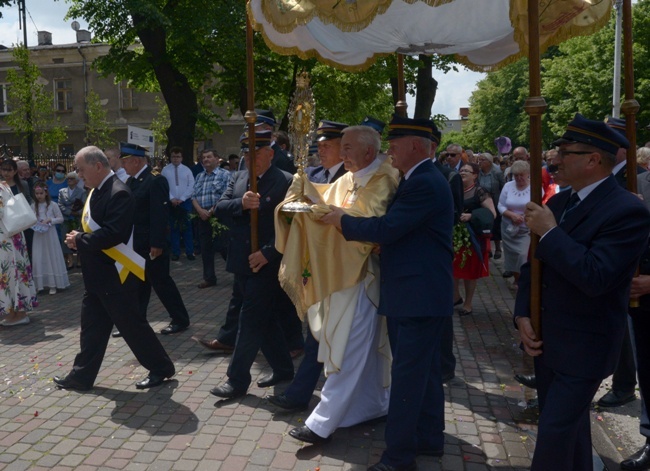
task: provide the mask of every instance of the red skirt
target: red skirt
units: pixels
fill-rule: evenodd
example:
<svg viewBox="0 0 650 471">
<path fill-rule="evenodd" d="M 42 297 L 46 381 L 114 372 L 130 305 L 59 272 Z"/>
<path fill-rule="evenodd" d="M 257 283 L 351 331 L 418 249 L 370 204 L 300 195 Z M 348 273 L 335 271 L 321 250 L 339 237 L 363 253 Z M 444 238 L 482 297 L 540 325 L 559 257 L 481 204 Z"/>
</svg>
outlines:
<svg viewBox="0 0 650 471">
<path fill-rule="evenodd" d="M 474 249 L 471 254 L 467 256 L 464 266 L 461 268 L 462 251 L 455 255 L 453 262 L 453 276 L 457 279 L 469 279 L 471 280 L 489 276 L 489 261 L 490 239 L 489 235 L 485 236 L 481 235 L 479 238 L 483 257 L 481 259 Z M 469 249 L 462 249 L 465 251 Z"/>
</svg>

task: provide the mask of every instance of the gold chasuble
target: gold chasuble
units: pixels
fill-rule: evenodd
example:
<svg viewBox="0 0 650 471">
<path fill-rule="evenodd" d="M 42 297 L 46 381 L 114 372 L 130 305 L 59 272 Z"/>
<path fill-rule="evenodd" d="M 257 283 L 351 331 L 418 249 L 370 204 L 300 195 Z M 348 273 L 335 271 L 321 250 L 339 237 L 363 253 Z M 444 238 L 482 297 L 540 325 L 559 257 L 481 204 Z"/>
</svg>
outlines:
<svg viewBox="0 0 650 471">
<path fill-rule="evenodd" d="M 372 254 L 374 244 L 346 240 L 334 226 L 321 223 L 317 219 L 330 212 L 329 204 L 343 207 L 348 215 L 370 217 L 383 215 L 396 190 L 398 182 L 398 171 L 391 166 L 389 159 L 376 161 L 355 174 L 348 172 L 331 184 L 315 184 L 309 181 L 306 175 L 296 175 L 285 200 L 276 209 L 276 249 L 283 254 L 279 275 L 280 284 L 292 300 L 301 319 L 307 314 L 311 331 L 319 345 L 318 360 L 324 363 L 326 375 L 340 370 L 358 298 L 358 285 L 364 282 L 367 297 L 376 308 L 379 302 L 379 265 L 377 256 Z M 312 213 L 292 213 L 288 215 L 279 211 L 286 202 L 311 200 Z M 380 346 L 381 354 L 390 361 L 390 350 L 386 335 Z M 381 317 L 382 332 L 385 332 L 385 319 Z"/>
</svg>

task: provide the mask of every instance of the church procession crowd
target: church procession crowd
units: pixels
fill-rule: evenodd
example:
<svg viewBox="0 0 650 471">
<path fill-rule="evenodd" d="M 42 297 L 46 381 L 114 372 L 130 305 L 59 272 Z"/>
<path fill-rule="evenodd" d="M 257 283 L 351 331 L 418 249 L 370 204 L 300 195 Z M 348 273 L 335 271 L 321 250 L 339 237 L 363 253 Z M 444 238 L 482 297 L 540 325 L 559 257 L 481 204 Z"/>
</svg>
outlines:
<svg viewBox="0 0 650 471">
<path fill-rule="evenodd" d="M 241 135 L 241 154 L 222 159 L 216 149 L 203 149 L 194 168 L 183 165 L 182 148 L 171 147 L 169 163 L 159 171 L 150 166 L 144 148 L 126 143 L 103 151 L 91 145 L 77 152 L 72 170 L 58 163 L 51 178 L 43 167 L 34 176 L 27 161 L 1 161 L 0 218 L 13 195 L 24 194 L 38 221 L 26 231 L 11 235 L 0 225 L 2 274 L 0 300 L 1 329 L 29 329 L 31 312 L 38 312 L 37 292 L 54 294 L 69 287 L 68 273 L 80 265 L 85 289 L 81 304 L 80 347 L 70 370 L 52 378 L 57 388 L 84 392 L 94 388 L 111 338 L 122 338 L 149 374 L 134 385 L 143 390 L 160 386 L 176 374 L 176 366 L 146 318 L 152 288 L 171 319 L 159 333 L 166 337 L 186 332 L 192 319 L 169 268 L 183 253 L 188 262 L 202 263 L 201 294 L 217 284 L 215 257 L 218 253 L 234 278 L 224 324 L 209 338 L 192 338 L 208 351 L 231 355 L 224 381 L 209 392 L 227 402 L 244 397 L 252 383 L 251 369 L 260 350 L 272 372 L 257 379 L 260 388 L 289 383 L 283 391 L 266 397 L 278 411 L 306 411 L 322 374 L 326 377 L 319 401 L 302 425 L 288 432 L 297 441 L 317 445 L 330 441 L 338 428 L 385 419 L 385 451 L 369 471 L 415 471 L 418 456 L 445 456 L 445 385 L 455 378 L 453 316 L 475 316 L 473 302 L 479 279 L 489 276 L 490 258 L 503 260 L 504 274 L 516 299 L 511 327 L 519 333 L 522 351 L 534 358 L 534 371 L 515 372 L 520 383 L 537 390 L 540 410 L 538 434 L 530 470 L 593 470 L 589 410 L 601 382 L 614 373 L 612 388 L 597 404 L 615 408 L 634 399 L 637 379 L 642 398 L 650 389 L 650 352 L 646 346 L 650 328 L 650 142 L 637 150 L 638 169 L 627 169 L 624 119 L 591 120 L 577 114 L 543 157 L 541 206 L 531 201 L 529 153 L 503 136 L 494 141 L 500 153 L 474 152 L 455 144 L 439 149 L 441 135 L 433 121 L 394 116 L 388 126 L 370 116 L 357 126 L 325 120 L 319 123 L 309 167 L 297 175 L 287 136 L 275 131 L 276 119 L 269 110 L 256 110 L 254 181 L 249 180 L 250 135 Z M 619 465 L 626 470 L 650 470 L 650 423 L 644 401 L 639 425 L 646 444 Z M 531 325 L 531 274 L 529 258 L 541 259 L 541 338 Z M 257 213 L 257 248 L 251 241 L 251 212 Z M 637 178 L 639 196 L 625 190 L 626 178 Z M 540 237 L 534 254 L 529 253 L 531 233 Z M 388 150 L 381 153 L 381 136 L 387 138 Z"/>
</svg>

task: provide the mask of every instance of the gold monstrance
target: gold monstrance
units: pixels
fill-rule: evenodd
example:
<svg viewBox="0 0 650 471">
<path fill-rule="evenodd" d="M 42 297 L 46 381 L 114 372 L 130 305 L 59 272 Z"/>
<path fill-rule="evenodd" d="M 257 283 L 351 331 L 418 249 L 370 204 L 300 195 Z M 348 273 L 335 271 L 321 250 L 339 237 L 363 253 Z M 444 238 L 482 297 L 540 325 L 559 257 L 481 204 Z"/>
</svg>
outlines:
<svg viewBox="0 0 650 471">
<path fill-rule="evenodd" d="M 307 161 L 309 150 L 309 146 L 315 131 L 315 103 L 312 90 L 310 86 L 310 80 L 309 75 L 306 71 L 302 71 L 297 75 L 296 80 L 297 86 L 290 103 L 288 112 L 289 122 L 289 133 L 293 148 L 298 170 L 298 174 L 302 176 Z"/>
</svg>

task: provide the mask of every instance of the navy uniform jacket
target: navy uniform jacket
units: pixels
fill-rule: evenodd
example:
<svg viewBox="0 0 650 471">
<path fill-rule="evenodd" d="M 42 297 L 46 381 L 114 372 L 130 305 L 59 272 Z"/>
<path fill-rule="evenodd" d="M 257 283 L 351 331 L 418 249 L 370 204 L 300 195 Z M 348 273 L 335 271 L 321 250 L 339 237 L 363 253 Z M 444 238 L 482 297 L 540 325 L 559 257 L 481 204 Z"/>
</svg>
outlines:
<svg viewBox="0 0 650 471">
<path fill-rule="evenodd" d="M 429 159 L 418 166 L 407 180 L 402 181 L 384 217 L 358 218 L 345 215 L 341 220 L 343 236 L 348 240 L 367 241 L 381 244 L 380 266 L 381 274 L 379 314 L 394 317 L 417 317 L 450 316 L 453 312 L 452 240 L 453 220 L 453 203 L 449 184 Z"/>
<path fill-rule="evenodd" d="M 249 174 L 246 169 L 233 174 L 227 189 L 218 202 L 215 209 L 215 215 L 229 226 L 230 230 L 229 234 L 230 238 L 226 267 L 227 271 L 241 275 L 252 275 L 248 260 L 251 250 L 250 210 L 242 210 L 242 198 L 245 192 L 249 190 Z M 274 214 L 275 207 L 284 200 L 292 179 L 292 175 L 271 165 L 258 182 L 257 191 L 260 195 L 260 206 L 258 210 L 258 238 L 259 246 L 268 263 L 262 270 L 274 266 L 277 271 L 282 255 L 275 248 L 275 237 Z"/>
<path fill-rule="evenodd" d="M 311 168 L 307 173 L 309 180 L 315 183 L 328 183 L 325 178 L 324 174 L 325 170 L 322 165 L 317 167 Z M 339 178 L 347 172 L 344 165 L 341 165 L 337 171 L 334 175 L 330 180 L 329 183 L 333 183 Z"/>
<path fill-rule="evenodd" d="M 151 167 L 147 166 L 137 178 L 131 177 L 127 180 L 127 184 L 131 190 L 136 202 L 136 211 L 134 221 L 134 249 L 147 259 L 151 247 L 164 248 L 167 242 L 169 215 L 169 188 L 167 180 L 160 175 L 152 175 Z"/>
<path fill-rule="evenodd" d="M 114 175 L 105 181 L 101 188 L 93 190 L 89 202 L 92 218 L 101 228 L 91 233 L 79 233 L 76 238 L 77 250 L 81 256 L 83 277 L 86 290 L 92 293 L 115 293 L 122 292 L 127 289 L 133 289 L 139 281 L 133 274 L 129 274 L 124 284 L 120 282 L 119 275 L 115 266 L 115 261 L 105 254 L 102 250 L 127 242 L 131 236 L 135 209 L 135 201 L 128 187 Z"/>
<path fill-rule="evenodd" d="M 281 170 L 288 172 L 292 174 L 295 174 L 297 170 L 294 164 L 285 151 L 276 143 L 271 146 L 274 152 L 274 156 L 272 160 L 272 165 L 274 165 Z"/>
<path fill-rule="evenodd" d="M 650 226 L 650 215 L 639 198 L 618 186 L 615 176 L 610 176 L 565 217 L 564 221 L 542 238 L 534 255 L 542 261 L 541 315 L 543 344 L 540 359 L 547 367 L 564 374 L 591 379 L 602 379 L 613 373 L 618 360 L 626 324 L 630 283 L 638 261 L 647 243 Z M 527 262 L 522 268 L 514 315 L 528 317 L 530 310 L 530 266 Z M 547 203 L 559 222 L 571 195 L 570 190 L 553 196 Z"/>
</svg>

